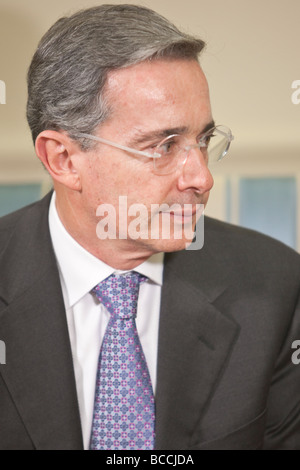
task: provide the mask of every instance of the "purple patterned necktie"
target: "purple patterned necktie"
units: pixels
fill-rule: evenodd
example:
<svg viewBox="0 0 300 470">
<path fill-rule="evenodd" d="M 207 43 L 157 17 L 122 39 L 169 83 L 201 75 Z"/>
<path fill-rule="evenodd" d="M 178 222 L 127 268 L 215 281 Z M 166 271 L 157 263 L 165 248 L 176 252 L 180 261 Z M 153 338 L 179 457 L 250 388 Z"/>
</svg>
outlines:
<svg viewBox="0 0 300 470">
<path fill-rule="evenodd" d="M 121 275 L 112 275 L 96 286 L 92 291 L 103 305 L 107 308 L 111 315 L 104 337 L 100 353 L 97 374 L 94 410 L 92 430 L 90 445 L 90 450 L 150 450 L 154 448 L 154 429 L 155 417 L 154 400 L 151 382 L 146 362 L 136 328 L 135 318 L 137 311 L 137 302 L 140 283 L 148 279 L 134 271 Z"/>
</svg>

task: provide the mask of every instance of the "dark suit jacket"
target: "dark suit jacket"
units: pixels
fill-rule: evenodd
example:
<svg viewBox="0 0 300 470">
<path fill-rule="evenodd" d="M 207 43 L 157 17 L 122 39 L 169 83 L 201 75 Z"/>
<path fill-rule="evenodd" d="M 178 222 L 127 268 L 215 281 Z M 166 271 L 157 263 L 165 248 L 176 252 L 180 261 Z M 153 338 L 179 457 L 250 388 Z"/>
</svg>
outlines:
<svg viewBox="0 0 300 470">
<path fill-rule="evenodd" d="M 231 226 L 208 218 L 205 223 L 205 240 L 203 250 L 166 254 L 160 318 L 156 405 L 156 449 L 163 449 L 300 449 L 300 367 L 291 362 L 293 340 L 300 339 L 300 316 L 297 304 L 300 279 L 300 256 L 280 243 L 254 232 Z M 48 208 L 50 195 L 43 200 L 0 220 L 0 339 L 6 343 L 6 364 L 0 365 L 0 449 L 81 449 L 83 444 L 70 345 L 59 277 L 48 228 Z"/>
</svg>

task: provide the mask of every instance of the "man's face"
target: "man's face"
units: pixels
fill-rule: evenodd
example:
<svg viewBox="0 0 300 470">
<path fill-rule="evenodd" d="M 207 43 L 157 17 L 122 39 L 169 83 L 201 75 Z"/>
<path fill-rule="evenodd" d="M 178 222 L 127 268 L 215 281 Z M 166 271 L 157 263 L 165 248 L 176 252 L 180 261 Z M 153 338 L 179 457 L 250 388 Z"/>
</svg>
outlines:
<svg viewBox="0 0 300 470">
<path fill-rule="evenodd" d="M 137 251 L 150 255 L 155 252 L 185 249 L 187 242 L 191 242 L 191 236 L 186 236 L 182 225 L 194 227 L 199 214 L 195 213 L 197 203 L 206 205 L 213 180 L 199 149 L 192 149 L 189 153 L 186 163 L 169 175 L 156 175 L 153 169 L 153 160 L 131 154 L 104 144 L 98 143 L 94 149 L 86 153 L 82 173 L 82 196 L 85 211 L 89 218 L 94 220 L 96 237 L 96 226 L 100 219 L 96 214 L 97 207 L 104 204 L 113 206 L 116 211 L 117 238 L 121 232 L 121 239 L 115 241 L 116 245 L 128 250 Z M 112 72 L 108 76 L 106 95 L 112 111 L 109 119 L 100 126 L 96 136 L 142 151 L 149 151 L 162 140 L 162 135 L 179 133 L 183 135 L 191 145 L 196 143 L 198 138 L 212 121 L 208 87 L 204 74 L 196 61 L 180 60 L 159 60 L 150 62 L 144 62 L 134 66 Z M 170 235 L 162 237 L 162 211 L 154 209 L 164 204 L 178 208 L 170 216 Z M 133 239 L 130 225 L 140 231 L 142 238 Z M 184 215 L 178 209 L 179 205 L 183 209 L 185 204 L 189 204 L 190 210 Z M 141 212 L 135 212 L 136 207 L 132 204 L 142 204 L 145 209 Z M 123 206 L 120 208 L 120 195 Z M 151 233 L 157 234 L 151 239 Z"/>
</svg>

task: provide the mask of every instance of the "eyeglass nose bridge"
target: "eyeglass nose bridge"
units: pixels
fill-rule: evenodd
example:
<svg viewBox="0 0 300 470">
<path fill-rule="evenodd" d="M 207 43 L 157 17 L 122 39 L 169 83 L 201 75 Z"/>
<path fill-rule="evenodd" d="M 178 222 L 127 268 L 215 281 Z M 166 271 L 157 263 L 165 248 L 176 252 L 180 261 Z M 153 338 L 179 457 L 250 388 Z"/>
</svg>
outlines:
<svg viewBox="0 0 300 470">
<path fill-rule="evenodd" d="M 198 149 L 206 147 L 207 149 L 207 145 L 203 142 L 200 142 L 196 144 L 188 145 L 184 146 L 183 149 L 187 152 L 188 152 L 193 149 L 196 148 L 200 148 Z"/>
<path fill-rule="evenodd" d="M 186 164 L 189 154 L 190 151 L 197 148 L 201 151 L 201 148 L 207 148 L 207 145 L 203 142 L 199 142 L 195 144 L 191 144 L 184 146 L 181 148 L 184 152 L 184 157 L 181 163 L 183 167 Z"/>
</svg>

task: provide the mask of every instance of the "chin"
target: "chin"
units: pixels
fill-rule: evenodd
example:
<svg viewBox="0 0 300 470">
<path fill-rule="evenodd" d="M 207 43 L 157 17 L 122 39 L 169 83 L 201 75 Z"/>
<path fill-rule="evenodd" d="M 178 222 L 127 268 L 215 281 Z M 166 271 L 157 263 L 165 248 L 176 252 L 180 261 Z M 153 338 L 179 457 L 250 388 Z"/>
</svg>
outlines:
<svg viewBox="0 0 300 470">
<path fill-rule="evenodd" d="M 185 249 L 191 244 L 191 240 L 183 239 L 172 239 L 166 240 L 160 239 L 162 240 L 157 240 L 153 241 L 153 248 L 155 248 L 155 251 L 160 252 L 171 252 L 180 251 Z"/>
</svg>

